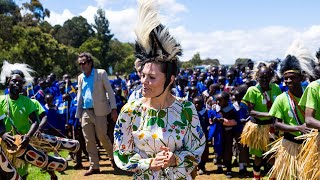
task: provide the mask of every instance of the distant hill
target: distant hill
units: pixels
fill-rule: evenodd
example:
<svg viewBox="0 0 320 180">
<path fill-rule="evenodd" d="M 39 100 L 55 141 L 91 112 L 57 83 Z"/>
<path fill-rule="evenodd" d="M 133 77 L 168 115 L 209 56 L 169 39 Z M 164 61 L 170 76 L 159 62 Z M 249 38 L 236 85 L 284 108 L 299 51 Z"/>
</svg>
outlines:
<svg viewBox="0 0 320 180">
<path fill-rule="evenodd" d="M 212 59 L 208 58 L 204 60 L 202 60 L 202 64 L 205 65 L 220 65 L 220 63 L 218 59 Z"/>
</svg>

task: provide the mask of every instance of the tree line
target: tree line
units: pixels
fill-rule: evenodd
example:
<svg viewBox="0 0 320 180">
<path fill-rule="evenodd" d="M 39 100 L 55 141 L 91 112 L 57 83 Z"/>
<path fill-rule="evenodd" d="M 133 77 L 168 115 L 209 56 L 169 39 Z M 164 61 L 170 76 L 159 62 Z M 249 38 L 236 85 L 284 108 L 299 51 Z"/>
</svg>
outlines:
<svg viewBox="0 0 320 180">
<path fill-rule="evenodd" d="M 135 59 L 134 52 L 134 43 L 129 43 L 121 42 L 115 38 L 110 29 L 109 22 L 103 9 L 98 9 L 94 17 L 94 23 L 90 24 L 83 16 L 76 16 L 67 20 L 61 25 L 52 25 L 43 19 L 50 16 L 50 10 L 46 9 L 39 0 L 32 0 L 23 4 L 19 7 L 13 0 L 0 0 L 0 63 L 6 60 L 12 63 L 19 62 L 27 63 L 37 72 L 37 76 L 46 76 L 49 72 L 53 72 L 61 77 L 64 73 L 68 73 L 74 76 L 78 74 L 79 70 L 76 60 L 79 53 L 84 51 L 89 52 L 93 55 L 95 67 L 106 69 L 111 66 L 116 71 L 125 74 L 132 72 Z M 196 53 L 191 60 L 182 63 L 182 67 L 190 67 L 202 64 L 219 65 L 219 60 L 215 59 L 201 59 L 199 53 Z"/>
</svg>

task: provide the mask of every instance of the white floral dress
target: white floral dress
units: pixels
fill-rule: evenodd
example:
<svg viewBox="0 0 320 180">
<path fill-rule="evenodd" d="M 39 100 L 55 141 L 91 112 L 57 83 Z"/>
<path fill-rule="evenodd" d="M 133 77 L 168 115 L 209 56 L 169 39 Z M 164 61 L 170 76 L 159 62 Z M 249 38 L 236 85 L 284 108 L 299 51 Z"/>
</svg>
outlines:
<svg viewBox="0 0 320 180">
<path fill-rule="evenodd" d="M 139 100 L 128 103 L 122 108 L 115 126 L 114 135 L 114 159 L 118 167 L 122 169 L 135 172 L 134 179 L 192 179 L 190 174 L 195 167 L 200 161 L 203 152 L 205 147 L 205 137 L 200 125 L 200 122 L 194 105 L 190 102 L 176 99 L 172 105 L 168 108 L 159 110 L 151 108 L 146 108 L 139 98 Z M 164 146 L 169 147 L 171 152 L 177 157 L 177 166 L 168 168 L 158 171 L 153 171 L 149 169 L 151 158 L 155 157 L 157 153 L 161 151 L 159 146 Z"/>
</svg>

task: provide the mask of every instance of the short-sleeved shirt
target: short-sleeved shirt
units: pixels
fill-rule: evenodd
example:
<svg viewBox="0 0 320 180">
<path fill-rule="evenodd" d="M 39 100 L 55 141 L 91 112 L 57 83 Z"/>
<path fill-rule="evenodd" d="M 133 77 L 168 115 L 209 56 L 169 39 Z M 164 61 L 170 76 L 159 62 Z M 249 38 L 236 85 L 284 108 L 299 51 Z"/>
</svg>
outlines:
<svg viewBox="0 0 320 180">
<path fill-rule="evenodd" d="M 259 85 L 255 85 L 257 86 L 253 86 L 249 87 L 244 97 L 243 98 L 244 101 L 254 104 L 254 108 L 253 110 L 260 112 L 268 112 L 267 101 L 264 96 L 259 87 L 261 86 Z M 274 101 L 277 97 L 279 95 L 282 93 L 278 85 L 277 85 L 273 83 L 269 84 L 270 90 L 265 92 L 269 93 L 268 94 L 272 103 L 274 102 Z M 271 118 L 260 117 L 257 119 L 264 120 L 270 119 Z"/>
<path fill-rule="evenodd" d="M 30 130 L 31 124 L 29 120 L 29 115 L 33 112 L 37 110 L 37 108 L 35 104 L 31 101 L 31 99 L 25 96 L 21 95 L 18 96 L 20 97 L 16 100 L 12 100 L 9 96 L 10 95 L 4 95 L 0 96 L 0 110 L 7 113 L 7 108 L 8 108 L 6 100 L 6 96 L 8 98 L 10 113 L 10 118 L 12 119 L 13 123 L 20 133 L 25 134 Z M 12 128 L 9 117 L 8 119 L 7 117 L 4 122 L 6 127 L 6 131 L 8 132 L 12 130 Z"/>
<path fill-rule="evenodd" d="M 320 120 L 320 113 L 319 109 L 320 105 L 320 84 L 319 80 L 315 81 L 314 81 L 308 85 L 303 94 L 300 100 L 299 104 L 303 109 L 307 108 L 307 107 L 315 110 L 315 114 L 314 118 L 318 120 Z"/>
<path fill-rule="evenodd" d="M 295 119 L 293 109 L 291 108 L 290 107 L 289 101 L 287 92 L 283 92 L 282 94 L 277 97 L 272 106 L 269 112 L 270 115 L 277 118 L 282 120 L 283 122 L 284 123 L 288 125 L 295 126 L 300 125 L 299 121 Z M 304 116 L 300 110 L 296 107 L 295 109 L 297 109 L 295 111 L 301 123 L 303 123 L 306 121 L 305 120 Z M 292 134 L 296 136 L 302 135 L 301 132 L 297 132 L 299 131 L 295 132 L 289 132 Z M 294 97 L 298 103 L 300 99 L 300 98 L 294 96 Z"/>
<path fill-rule="evenodd" d="M 32 103 L 33 101 L 37 109 L 36 113 L 37 115 L 38 116 L 44 112 L 45 112 L 45 110 L 39 101 L 35 99 L 31 99 Z"/>
</svg>

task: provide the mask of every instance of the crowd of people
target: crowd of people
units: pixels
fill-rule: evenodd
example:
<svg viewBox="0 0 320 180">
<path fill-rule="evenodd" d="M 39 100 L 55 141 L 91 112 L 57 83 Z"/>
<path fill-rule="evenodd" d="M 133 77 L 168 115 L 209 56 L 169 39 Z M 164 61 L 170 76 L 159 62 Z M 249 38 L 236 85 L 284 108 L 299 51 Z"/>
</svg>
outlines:
<svg viewBox="0 0 320 180">
<path fill-rule="evenodd" d="M 204 70 L 189 68 L 176 70 L 177 74 L 172 77 L 168 85 L 158 84 L 146 85 L 161 72 L 161 66 L 156 63 L 148 63 L 143 65 L 138 58 L 135 63 L 136 71 L 122 79 L 116 72 L 114 79 L 109 79 L 105 71 L 101 70 L 102 75 L 98 78 L 102 83 L 92 81 L 90 86 L 88 80 L 83 78 L 89 78 L 91 74 L 100 71 L 93 68 L 92 57 L 87 53 L 81 53 L 78 62 L 83 72 L 88 71 L 89 76 L 79 75 L 78 81 L 73 82 L 70 76 L 66 73 L 59 81 L 54 73 L 50 73 L 46 78 L 34 78 L 33 82 L 24 86 L 20 82 L 21 90 L 15 90 L 14 86 L 10 86 L 11 81 L 15 82 L 22 76 L 15 72 L 10 76 L 5 94 L 16 93 L 21 98 L 31 98 L 34 105 L 27 104 L 29 112 L 41 112 L 36 115 L 29 113 L 29 119 L 37 118 L 40 123 L 39 127 L 31 131 L 78 140 L 81 148 L 77 153 L 70 153 L 69 160 L 74 158 L 75 164 L 74 169 L 82 169 L 82 155 L 88 156 L 91 165 L 84 176 L 99 173 L 99 155 L 97 151 L 97 146 L 103 147 L 107 151 L 112 167 L 131 171 L 139 166 L 137 156 L 124 153 L 128 157 L 133 157 L 136 163 L 123 163 L 123 158 L 119 151 L 124 146 L 131 146 L 125 142 L 130 142 L 134 138 L 141 142 L 148 134 L 154 140 L 160 130 L 163 142 L 171 136 L 174 140 L 170 143 L 178 144 L 177 138 L 185 137 L 188 133 L 184 124 L 186 120 L 198 121 L 202 131 L 194 129 L 199 138 L 204 138 L 197 146 L 192 142 L 192 147 L 201 149 L 198 155 L 202 155 L 197 164 L 197 175 L 206 174 L 206 162 L 208 162 L 210 145 L 214 150 L 214 161 L 217 166 L 215 173 L 225 173 L 227 177 L 232 178 L 231 168 L 236 164 L 239 168 L 238 177 L 245 177 L 250 176 L 246 168 L 250 165 L 250 157 L 252 160 L 254 178 L 259 179 L 262 165 L 265 171 L 270 171 L 270 177 L 275 177 L 282 172 L 281 179 L 286 179 L 287 174 L 273 166 L 275 149 L 270 153 L 268 145 L 275 140 L 279 147 L 289 147 L 296 150 L 291 154 L 297 156 L 303 140 L 294 138 L 312 132 L 311 128 L 317 127 L 317 120 L 314 120 L 314 110 L 311 106 L 317 104 L 311 103 L 305 98 L 314 96 L 310 88 L 315 89 L 319 81 L 311 81 L 317 77 L 316 71 L 302 71 L 300 63 L 294 55 L 289 55 L 280 63 L 276 61 L 255 63 L 250 60 L 245 64 L 239 64 L 235 66 L 213 66 L 209 69 Z M 143 146 L 154 146 L 155 150 L 150 147 L 152 154 L 167 150 L 165 146 L 166 142 L 148 144 L 148 141 L 143 141 Z M 158 97 L 163 97 L 163 103 L 173 98 L 169 103 L 163 106 L 145 105 L 149 96 L 155 96 L 157 104 L 162 101 Z M 131 135 L 123 139 L 123 134 L 128 134 L 156 123 L 160 128 L 147 131 L 139 131 L 140 134 Z M 94 104 L 99 104 L 98 101 L 108 101 L 109 107 L 103 107 L 100 114 Z M 314 126 L 306 126 L 305 119 L 306 114 L 315 122 Z M 88 94 L 101 96 L 88 98 L 84 91 L 97 91 L 101 85 L 101 92 L 97 93 L 91 92 Z M 145 118 L 160 118 L 145 124 Z M 0 101 L 4 104 L 2 110 L 6 111 L 5 99 Z M 134 144 L 130 152 L 136 152 L 134 147 L 142 145 Z M 21 134 L 27 134 L 29 129 L 21 130 Z M 125 123 L 126 118 L 136 122 Z M 283 167 L 283 162 L 277 162 L 277 166 Z M 186 113 L 190 111 L 190 120 L 188 114 L 182 115 L 182 111 Z M 180 109 L 186 105 L 192 109 Z M 7 136 L 1 138 L 7 143 Z M 291 176 L 299 175 L 297 170 Z M 145 114 L 146 109 L 150 109 L 150 113 Z M 286 162 L 286 156 L 281 160 Z M 181 118 L 178 122 L 175 117 Z M 79 106 L 83 112 L 79 112 Z M 116 124 L 118 114 L 120 116 Z"/>
</svg>

